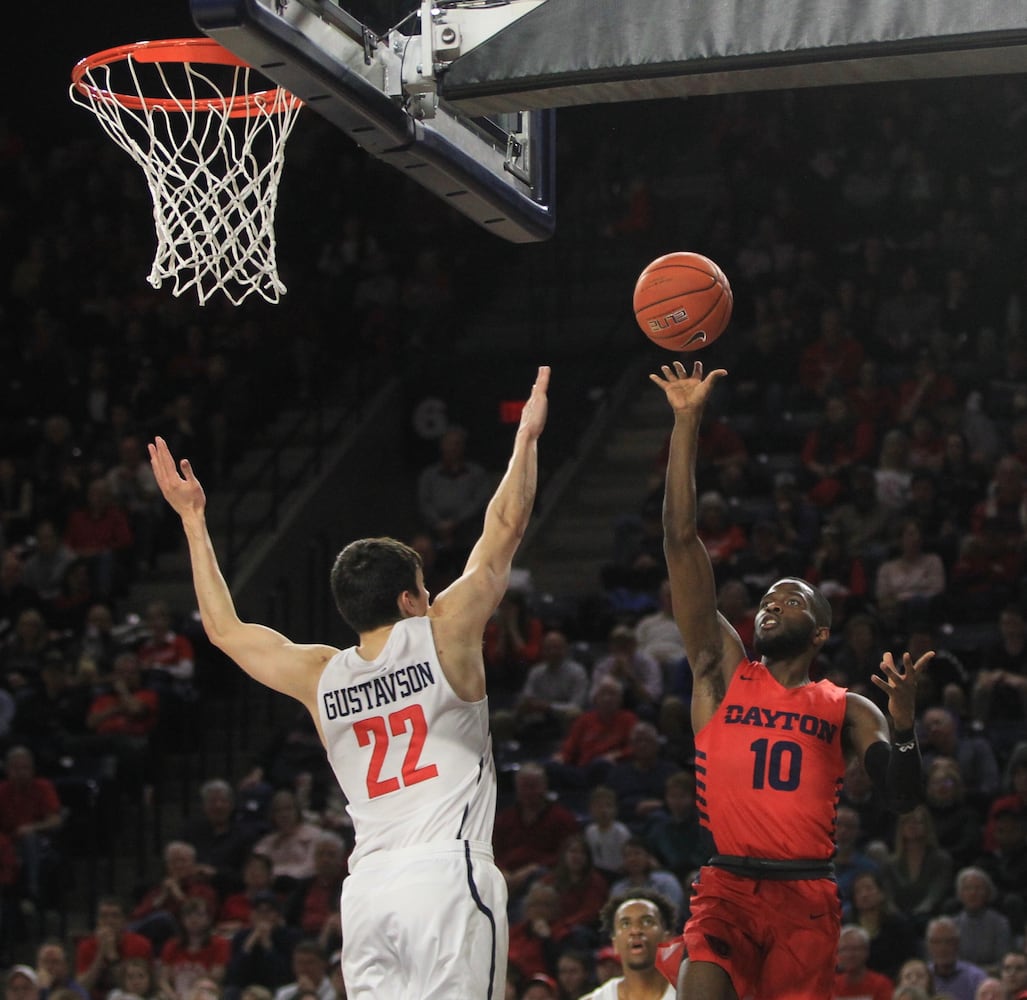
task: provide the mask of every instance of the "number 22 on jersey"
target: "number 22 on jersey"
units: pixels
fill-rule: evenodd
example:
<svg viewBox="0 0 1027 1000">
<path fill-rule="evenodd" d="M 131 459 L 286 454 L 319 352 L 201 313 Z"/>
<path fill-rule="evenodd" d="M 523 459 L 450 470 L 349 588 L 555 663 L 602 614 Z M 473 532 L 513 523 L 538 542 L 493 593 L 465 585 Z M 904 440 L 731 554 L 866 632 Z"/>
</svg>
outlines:
<svg viewBox="0 0 1027 1000">
<path fill-rule="evenodd" d="M 421 764 L 420 759 L 428 731 L 427 724 L 421 704 L 414 704 L 384 716 L 376 716 L 360 720 L 352 725 L 359 747 L 373 745 L 366 780 L 368 798 L 375 798 L 436 777 L 439 773 L 435 764 Z M 408 735 L 408 739 L 400 776 L 382 776 L 391 738 L 402 738 Z"/>
</svg>

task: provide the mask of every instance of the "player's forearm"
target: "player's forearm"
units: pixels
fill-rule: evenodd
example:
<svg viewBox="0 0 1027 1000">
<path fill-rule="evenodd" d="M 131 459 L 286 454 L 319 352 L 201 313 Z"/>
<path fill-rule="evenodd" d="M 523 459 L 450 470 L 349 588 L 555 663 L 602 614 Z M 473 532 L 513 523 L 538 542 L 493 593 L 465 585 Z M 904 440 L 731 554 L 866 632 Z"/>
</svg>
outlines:
<svg viewBox="0 0 1027 1000">
<path fill-rule="evenodd" d="M 894 739 L 890 745 L 882 741 L 872 744 L 867 750 L 864 761 L 865 767 L 873 782 L 883 794 L 889 807 L 899 813 L 907 812 L 918 804 L 923 798 L 923 784 L 921 755 L 914 728 L 904 729 L 896 728 Z"/>
<path fill-rule="evenodd" d="M 519 429 L 512 454 L 506 471 L 486 510 L 486 530 L 493 526 L 501 526 L 515 540 L 519 542 L 525 532 L 535 500 L 537 485 L 537 438 L 531 436 L 523 429 Z"/>
<path fill-rule="evenodd" d="M 215 644 L 235 626 L 240 623 L 230 592 L 221 572 L 205 522 L 201 515 L 182 520 L 187 541 L 191 563 L 194 588 L 203 625 L 208 638 Z"/>
<path fill-rule="evenodd" d="M 682 544 L 694 540 L 697 536 L 696 526 L 697 504 L 695 473 L 695 466 L 698 444 L 698 432 L 701 416 L 697 411 L 676 412 L 670 441 L 663 511 L 664 534 L 667 544 Z"/>
</svg>

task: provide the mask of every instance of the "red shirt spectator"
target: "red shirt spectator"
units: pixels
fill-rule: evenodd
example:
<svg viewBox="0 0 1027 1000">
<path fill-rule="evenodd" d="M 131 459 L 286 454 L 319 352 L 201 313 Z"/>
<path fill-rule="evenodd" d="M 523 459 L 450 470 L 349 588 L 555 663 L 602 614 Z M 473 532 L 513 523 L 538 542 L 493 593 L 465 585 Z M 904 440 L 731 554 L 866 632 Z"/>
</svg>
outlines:
<svg viewBox="0 0 1027 1000">
<path fill-rule="evenodd" d="M 634 712 L 621 707 L 623 693 L 621 683 L 613 677 L 601 680 L 593 695 L 594 707 L 576 718 L 554 760 L 574 766 L 582 767 L 602 757 L 615 761 L 630 752 L 630 734 L 638 718 Z"/>
<path fill-rule="evenodd" d="M 559 847 L 567 835 L 579 831 L 579 824 L 573 813 L 557 802 L 549 801 L 546 771 L 537 764 L 529 763 L 522 766 L 515 776 L 515 803 L 497 813 L 494 831 L 494 849 L 496 863 L 503 873 L 512 894 L 518 893 L 544 869 L 552 867 L 556 863 Z"/>
<path fill-rule="evenodd" d="M 130 548 L 133 543 L 133 534 L 127 513 L 120 507 L 113 503 L 108 485 L 104 479 L 95 479 L 87 488 L 86 505 L 71 512 L 66 523 L 64 542 L 77 556 L 89 557 L 105 552 L 113 552 Z"/>
<path fill-rule="evenodd" d="M 125 959 L 141 957 L 150 960 L 152 956 L 152 945 L 146 937 L 126 930 L 124 905 L 118 897 L 108 896 L 98 900 L 96 923 L 93 933 L 82 938 L 76 947 L 75 968 L 75 978 L 90 992 L 94 1000 L 105 1000 L 108 993 L 117 986 L 115 975 L 118 964 Z"/>
<path fill-rule="evenodd" d="M 32 753 L 26 747 L 12 747 L 6 758 L 6 778 L 0 782 L 0 832 L 15 838 L 27 833 L 45 831 L 61 824 L 61 804 L 55 786 L 48 778 L 35 776 Z"/>
<path fill-rule="evenodd" d="M 157 723 L 159 707 L 159 698 L 155 692 L 142 688 L 138 662 L 134 653 L 126 652 L 116 658 L 111 692 L 97 696 L 90 707 L 87 716 L 87 726 L 97 734 L 104 735 L 145 737 L 151 733 Z"/>
</svg>

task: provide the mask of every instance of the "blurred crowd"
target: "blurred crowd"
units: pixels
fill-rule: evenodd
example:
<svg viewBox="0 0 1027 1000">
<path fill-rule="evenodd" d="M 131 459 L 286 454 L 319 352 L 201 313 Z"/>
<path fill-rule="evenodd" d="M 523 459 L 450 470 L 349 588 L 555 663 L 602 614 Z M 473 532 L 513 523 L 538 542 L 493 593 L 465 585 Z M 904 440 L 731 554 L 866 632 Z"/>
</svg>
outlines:
<svg viewBox="0 0 1027 1000">
<path fill-rule="evenodd" d="M 702 359 L 728 368 L 702 428 L 700 531 L 716 567 L 721 612 L 750 644 L 755 600 L 776 577 L 803 575 L 830 597 L 836 617 L 819 675 L 878 699 L 870 679 L 884 651 L 939 651 L 919 692 L 918 726 L 926 773 L 926 802 L 901 818 L 885 813 L 859 765 L 847 772 L 838 810 L 836 868 L 845 916 L 836 996 L 1015 1000 L 1027 992 L 1027 638 L 1024 548 L 1027 523 L 1027 87 L 1021 77 L 715 98 L 662 110 L 688 120 L 694 145 L 682 160 L 653 161 L 629 134 L 569 133 L 561 165 L 589 160 L 593 182 L 567 186 L 565 242 L 615 255 L 690 243 L 729 273 L 737 307 L 731 329 Z M 101 897 L 88 934 L 37 941 L 38 914 L 59 899 L 83 781 L 145 802 L 201 697 L 203 643 L 188 609 L 132 605 L 132 587 L 176 541 L 148 469 L 144 442 L 160 432 L 214 487 L 229 474 L 241 440 L 273 415 L 277 400 L 306 398 L 348 359 L 433 350 L 453 299 L 451 246 L 468 231 L 427 207 L 404 216 L 404 197 L 387 202 L 397 217 L 415 219 L 421 252 L 402 264 L 377 216 L 383 182 L 352 149 L 337 153 L 336 174 L 378 208 L 327 223 L 331 208 L 346 216 L 341 183 L 292 227 L 311 229 L 282 310 L 198 308 L 142 286 L 150 242 L 145 192 L 120 153 L 90 138 L 44 147 L 0 123 L 0 352 L 6 384 L 0 405 L 0 739 L 6 755 L 0 790 L 0 937 L 8 1000 L 198 1000 L 341 999 L 338 898 L 352 835 L 310 719 L 289 718 L 239 775 L 204 775 L 197 816 L 163 845 L 161 876 L 135 893 Z M 611 524 L 602 576 L 547 604 L 520 573 L 487 632 L 485 650 L 502 787 L 494 848 L 511 893 L 510 998 L 574 1000 L 621 968 L 599 918 L 612 893 L 656 889 L 685 921 L 692 874 L 712 850 L 695 808 L 689 672 L 665 588 L 660 516 L 664 454 L 655 452 L 644 502 Z M 456 428 L 417 482 L 423 531 L 417 538 L 437 590 L 456 569 L 488 489 Z M 322 174 L 317 128 L 298 140 L 289 169 Z M 703 185 L 703 212 L 687 217 L 678 168 Z"/>
</svg>

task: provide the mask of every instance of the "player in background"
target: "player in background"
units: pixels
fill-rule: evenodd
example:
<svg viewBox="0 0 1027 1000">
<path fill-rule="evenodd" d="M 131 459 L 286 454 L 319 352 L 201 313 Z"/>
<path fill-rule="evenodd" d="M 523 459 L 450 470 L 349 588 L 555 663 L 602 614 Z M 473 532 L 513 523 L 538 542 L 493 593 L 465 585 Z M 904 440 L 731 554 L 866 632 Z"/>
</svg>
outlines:
<svg viewBox="0 0 1027 1000">
<path fill-rule="evenodd" d="M 677 984 L 679 1000 L 819 1000 L 831 996 L 841 912 L 832 868 L 834 815 L 847 757 L 855 754 L 895 810 L 906 811 L 921 797 L 921 764 L 914 732 L 916 679 L 934 653 L 926 653 L 914 663 L 907 652 L 898 666 L 887 652 L 873 683 L 887 693 L 893 735 L 884 714 L 869 700 L 826 681 L 812 682 L 808 669 L 830 634 L 831 608 L 821 593 L 801 579 L 776 581 L 760 601 L 755 621 L 755 648 L 760 660 L 750 661 L 733 627 L 717 612 L 714 578 L 708 553 L 697 535 L 695 465 L 700 420 L 715 383 L 727 373 L 721 368 L 704 377 L 702 362 L 694 363 L 691 375 L 676 361 L 649 377 L 665 394 L 674 415 L 664 501 L 665 547 L 675 616 L 693 674 L 692 720 L 696 747 L 697 799 L 702 822 L 711 830 L 717 852 L 700 871 L 683 940 L 689 961 L 678 968 L 673 956 L 661 954 L 660 967 Z"/>
<path fill-rule="evenodd" d="M 585 995 L 581 1000 L 674 1000 L 675 991 L 656 967 L 657 950 L 668 938 L 676 926 L 676 910 L 670 900 L 655 890 L 635 889 L 612 896 L 605 904 L 600 915 L 603 929 L 611 938 L 613 947 L 621 961 L 623 976 L 608 980 L 595 990 Z"/>
<path fill-rule="evenodd" d="M 471 550 L 462 576 L 431 601 L 417 552 L 390 538 L 361 539 L 346 546 L 336 559 L 330 581 L 341 615 L 358 635 L 358 645 L 341 651 L 328 645 L 296 645 L 271 628 L 240 620 L 220 569 L 205 522 L 205 495 L 187 460 L 178 468 L 163 438 L 149 445 L 152 466 L 163 495 L 181 518 L 189 549 L 198 604 L 207 636 L 254 679 L 301 702 L 311 714 L 345 796 L 355 829 L 355 846 L 343 892 L 344 979 L 350 1000 L 390 997 L 482 999 L 497 995 L 505 979 L 508 938 L 505 883 L 491 856 L 496 780 L 489 730 L 482 643 L 485 626 L 507 589 L 512 560 L 529 520 L 537 487 L 537 442 L 546 422 L 549 367 L 541 367 L 522 413 L 508 467 L 487 508 L 482 534 Z"/>
</svg>

